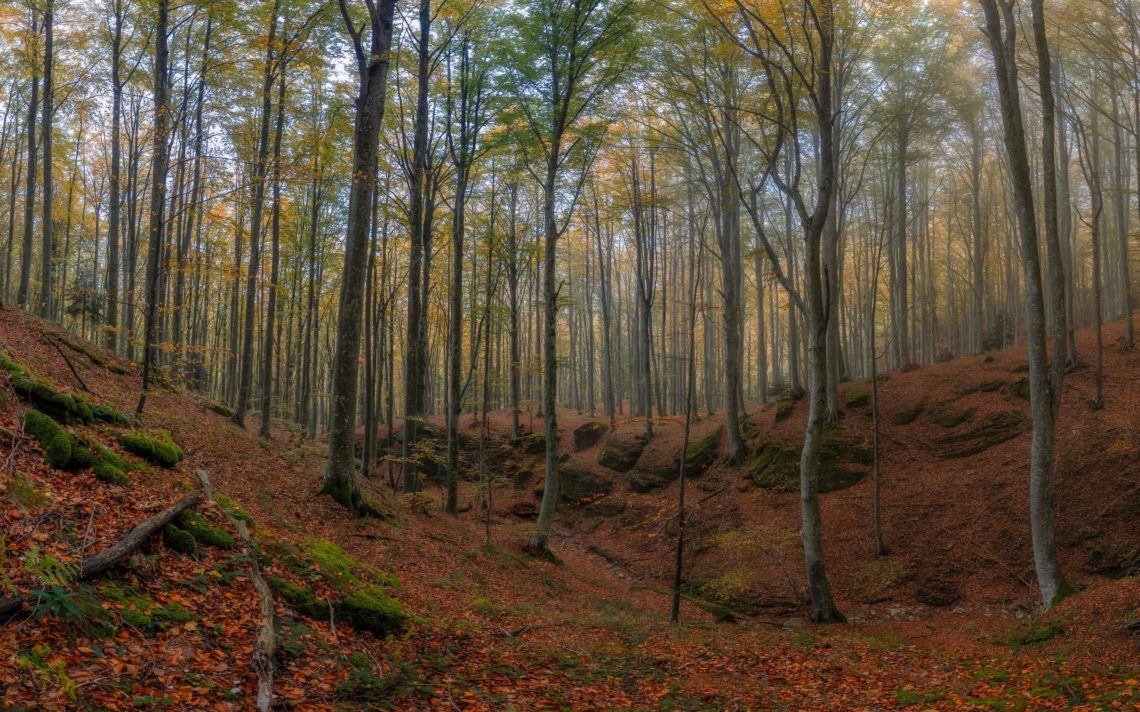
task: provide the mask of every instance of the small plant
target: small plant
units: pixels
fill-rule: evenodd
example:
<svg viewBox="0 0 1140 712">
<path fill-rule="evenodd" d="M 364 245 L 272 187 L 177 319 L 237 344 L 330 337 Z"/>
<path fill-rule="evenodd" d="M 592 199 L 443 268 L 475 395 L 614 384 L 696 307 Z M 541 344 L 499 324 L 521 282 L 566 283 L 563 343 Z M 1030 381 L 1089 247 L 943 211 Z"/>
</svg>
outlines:
<svg viewBox="0 0 1140 712">
<path fill-rule="evenodd" d="M 164 467 L 173 467 L 183 460 L 183 451 L 173 440 L 168 432 L 163 430 L 153 430 L 148 432 L 138 431 L 127 431 L 120 433 L 119 438 L 120 444 L 128 451 L 154 464 Z"/>
<path fill-rule="evenodd" d="M 62 697 L 73 704 L 77 698 L 77 688 L 67 673 L 65 660 L 52 658 L 53 652 L 50 646 L 41 644 L 35 646 L 29 651 L 18 656 L 15 662 L 19 668 L 30 671 L 34 677 L 38 693 L 43 697 L 45 702 L 57 697 Z"/>
<path fill-rule="evenodd" d="M 20 559 L 27 571 L 35 576 L 41 585 L 52 587 L 65 587 L 74 582 L 78 573 L 77 567 L 73 564 L 42 553 L 39 545 L 32 545 Z"/>
<path fill-rule="evenodd" d="M 9 483 L 8 491 L 11 498 L 20 505 L 29 508 L 37 507 L 50 502 L 50 498 L 24 475 L 16 474 Z"/>
<path fill-rule="evenodd" d="M 30 607 L 33 618 L 51 617 L 61 621 L 77 629 L 85 635 L 95 638 L 107 637 L 115 631 L 107 622 L 107 615 L 98 601 L 86 587 L 72 591 L 54 585 L 38 592 Z"/>
</svg>

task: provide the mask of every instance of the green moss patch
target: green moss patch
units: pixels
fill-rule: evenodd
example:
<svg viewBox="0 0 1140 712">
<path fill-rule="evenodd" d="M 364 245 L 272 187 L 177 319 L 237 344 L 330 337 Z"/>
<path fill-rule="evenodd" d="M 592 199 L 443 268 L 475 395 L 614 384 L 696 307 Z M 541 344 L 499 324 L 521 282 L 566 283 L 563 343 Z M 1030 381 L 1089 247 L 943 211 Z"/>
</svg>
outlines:
<svg viewBox="0 0 1140 712">
<path fill-rule="evenodd" d="M 1010 387 L 1010 392 L 1012 395 L 1027 401 L 1031 399 L 1031 389 L 1030 382 L 1028 377 L 1021 377 L 1012 383 Z"/>
<path fill-rule="evenodd" d="M 254 520 L 250 514 L 243 509 L 233 500 L 227 496 L 221 493 L 215 493 L 215 501 L 224 512 L 231 517 L 241 521 L 250 527 L 255 526 Z"/>
<path fill-rule="evenodd" d="M 151 431 L 125 431 L 119 434 L 119 442 L 126 450 L 154 464 L 165 467 L 175 467 L 183 458 L 183 451 L 173 440 L 168 432 L 163 430 L 153 430 Z"/>
<path fill-rule="evenodd" d="M 190 556 L 197 556 L 199 551 L 198 543 L 194 537 L 188 532 L 175 524 L 172 523 L 163 528 L 163 542 L 166 547 L 176 552 Z"/>
<path fill-rule="evenodd" d="M 21 373 L 25 370 L 21 366 L 9 356 L 7 352 L 0 348 L 0 369 L 7 371 L 10 373 Z"/>
<path fill-rule="evenodd" d="M 327 603 L 316 598 L 315 594 L 305 587 L 291 582 L 283 578 L 270 576 L 265 580 L 274 592 L 296 611 L 314 620 L 325 621 L 329 619 L 330 610 Z"/>
<path fill-rule="evenodd" d="M 118 425 L 125 425 L 131 422 L 130 418 L 125 414 L 118 410 L 110 406 L 102 405 L 92 405 L 93 416 L 96 421 L 106 423 Z"/>
<path fill-rule="evenodd" d="M 198 544 L 227 550 L 236 548 L 236 543 L 232 535 L 220 527 L 211 524 L 201 517 L 188 510 L 184 510 L 176 520 L 177 526 L 186 531 Z"/>
<path fill-rule="evenodd" d="M 628 472 L 634 467 L 648 442 L 648 438 L 642 432 L 636 435 L 624 434 L 614 435 L 607 440 L 599 456 L 599 463 L 612 470 L 623 473 Z"/>
<path fill-rule="evenodd" d="M 894 413 L 892 417 L 892 422 L 896 425 L 908 425 L 914 422 L 923 412 L 925 408 L 925 401 L 920 401 L 912 407 Z"/>
<path fill-rule="evenodd" d="M 408 616 L 400 602 L 389 596 L 379 586 L 373 586 L 351 593 L 345 596 L 337 607 L 339 618 L 356 629 L 370 632 L 380 637 L 401 632 L 405 627 Z"/>
<path fill-rule="evenodd" d="M 794 412 L 796 401 L 790 397 L 782 396 L 776 402 L 776 406 L 774 418 L 776 423 L 782 422 L 790 417 Z"/>
<path fill-rule="evenodd" d="M 845 402 L 846 407 L 850 409 L 860 409 L 868 407 L 871 401 L 871 394 L 866 391 L 851 391 L 846 395 Z"/>
<path fill-rule="evenodd" d="M 31 409 L 26 412 L 24 420 L 24 430 L 37 439 L 44 453 L 47 464 L 57 469 L 71 469 L 73 453 L 76 445 L 74 438 L 50 416 L 36 409 Z"/>
<path fill-rule="evenodd" d="M 86 399 L 79 395 L 58 391 L 40 379 L 22 372 L 11 375 L 11 383 L 14 390 L 33 404 L 35 408 L 65 423 L 89 423 L 94 421 L 92 406 Z"/>
<path fill-rule="evenodd" d="M 629 488 L 635 492 L 646 493 L 666 486 L 679 478 L 679 465 L 673 464 L 663 464 L 658 466 L 641 468 L 630 473 L 628 481 Z"/>
</svg>

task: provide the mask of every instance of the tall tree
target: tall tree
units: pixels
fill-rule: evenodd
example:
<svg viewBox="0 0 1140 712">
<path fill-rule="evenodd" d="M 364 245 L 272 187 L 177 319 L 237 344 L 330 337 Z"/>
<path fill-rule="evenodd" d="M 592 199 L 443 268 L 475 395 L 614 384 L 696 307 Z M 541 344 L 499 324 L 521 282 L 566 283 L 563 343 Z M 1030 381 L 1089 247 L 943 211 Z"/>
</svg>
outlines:
<svg viewBox="0 0 1140 712">
<path fill-rule="evenodd" d="M 1036 572 L 1044 606 L 1047 610 L 1071 591 L 1063 576 L 1057 556 L 1055 540 L 1055 506 L 1052 481 L 1055 454 L 1056 410 L 1055 399 L 1059 400 L 1061 393 L 1052 389 L 1048 365 L 1045 302 L 1037 224 L 1034 208 L 1033 185 L 1017 76 L 1017 23 L 1014 0 L 979 0 L 984 13 L 984 28 L 993 58 L 1014 204 L 1017 218 L 1025 286 L 1026 334 L 1029 357 L 1030 396 L 1033 425 L 1030 470 L 1030 508 L 1031 534 Z"/>
<path fill-rule="evenodd" d="M 516 93 L 525 135 L 519 137 L 528 152 L 536 152 L 540 170 L 526 165 L 543 191 L 542 230 L 544 241 L 542 268 L 543 296 L 543 405 L 545 438 L 545 487 L 536 527 L 528 545 L 535 553 L 547 553 L 555 505 L 560 495 L 557 414 L 557 319 L 560 282 L 556 268 L 558 241 L 566 230 L 587 171 L 580 169 L 560 216 L 558 195 L 564 188 L 564 172 L 574 161 L 585 162 L 595 149 L 592 137 L 599 127 L 583 127 L 600 96 L 617 81 L 633 57 L 632 30 L 634 7 L 632 0 L 538 0 L 529 7 L 513 13 L 505 40 L 505 62 L 511 87 Z"/>
<path fill-rule="evenodd" d="M 354 19 L 348 0 L 338 0 L 340 12 L 351 41 L 359 82 L 355 106 L 352 168 L 343 273 L 336 325 L 336 348 L 332 362 L 329 428 L 329 454 L 322 490 L 357 514 L 366 513 L 370 508 L 361 497 L 356 479 L 354 452 L 358 365 L 361 340 L 364 282 L 367 258 L 372 191 L 376 189 L 376 168 L 380 126 L 385 105 L 396 0 L 365 0 L 366 18 L 361 25 Z"/>
</svg>

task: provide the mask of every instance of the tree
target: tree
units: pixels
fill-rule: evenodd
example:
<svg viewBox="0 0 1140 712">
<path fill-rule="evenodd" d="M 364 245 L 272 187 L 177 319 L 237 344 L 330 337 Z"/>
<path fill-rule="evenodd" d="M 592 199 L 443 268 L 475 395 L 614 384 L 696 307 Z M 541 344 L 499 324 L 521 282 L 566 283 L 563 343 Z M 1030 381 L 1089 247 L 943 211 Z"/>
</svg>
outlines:
<svg viewBox="0 0 1140 712">
<path fill-rule="evenodd" d="M 1026 295 L 1025 301 L 1031 408 L 1033 424 L 1030 470 L 1030 517 L 1035 566 L 1044 606 L 1046 611 L 1071 591 L 1061 572 L 1055 545 L 1055 507 L 1052 484 L 1057 410 L 1060 393 L 1050 382 L 1046 343 L 1045 296 L 1042 280 L 1039 243 L 1033 196 L 1033 183 L 1026 142 L 1016 65 L 1017 29 L 1013 0 L 980 0 L 985 20 L 984 28 L 993 59 L 1003 123 L 1003 131 L 1019 233 Z"/>
<path fill-rule="evenodd" d="M 150 371 L 154 367 L 158 313 L 160 269 L 165 219 L 170 120 L 168 102 L 168 28 L 169 0 L 158 0 L 155 33 L 153 84 L 154 121 L 151 172 L 151 189 L 146 284 L 142 385 L 136 409 L 137 416 L 143 414 L 150 383 Z"/>
<path fill-rule="evenodd" d="M 518 97 L 518 137 L 529 153 L 536 152 L 542 169 L 526 166 L 543 191 L 543 390 L 543 409 L 545 437 L 545 487 L 536 527 L 528 545 L 534 553 L 547 553 L 552 519 L 559 495 L 557 408 L 557 318 L 560 284 L 556 268 L 558 240 L 564 234 L 580 194 L 586 172 L 580 169 L 578 179 L 569 189 L 563 214 L 559 215 L 558 196 L 564 190 L 563 173 L 577 161 L 580 167 L 594 149 L 598 126 L 584 126 L 599 97 L 618 80 L 633 58 L 632 27 L 635 7 L 631 0 L 538 0 L 529 7 L 511 14 L 504 44 L 504 66 L 508 71 L 507 81 Z"/>
<path fill-rule="evenodd" d="M 367 513 L 370 508 L 361 497 L 357 483 L 354 450 L 358 365 L 361 340 L 364 282 L 368 243 L 372 192 L 375 188 L 379 130 L 384 112 L 396 0 L 365 0 L 366 20 L 358 25 L 349 6 L 349 0 L 338 0 L 340 12 L 351 41 L 359 82 L 355 105 L 352 177 L 350 187 L 344 265 L 336 325 L 336 350 L 333 358 L 331 384 L 332 388 L 329 424 L 329 454 L 322 490 L 356 514 Z"/>
</svg>

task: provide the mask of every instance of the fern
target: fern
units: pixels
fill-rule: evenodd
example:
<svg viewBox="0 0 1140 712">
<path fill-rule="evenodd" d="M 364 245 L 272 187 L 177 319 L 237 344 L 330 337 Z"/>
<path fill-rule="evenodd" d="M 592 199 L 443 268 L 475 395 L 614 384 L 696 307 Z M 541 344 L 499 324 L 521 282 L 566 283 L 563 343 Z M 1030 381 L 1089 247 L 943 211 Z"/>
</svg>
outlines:
<svg viewBox="0 0 1140 712">
<path fill-rule="evenodd" d="M 21 558 L 24 567 L 33 574 L 42 586 L 49 587 L 63 588 L 68 586 L 76 580 L 78 573 L 77 567 L 73 564 L 42 553 L 38 546 L 32 546 Z"/>
</svg>

